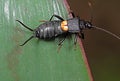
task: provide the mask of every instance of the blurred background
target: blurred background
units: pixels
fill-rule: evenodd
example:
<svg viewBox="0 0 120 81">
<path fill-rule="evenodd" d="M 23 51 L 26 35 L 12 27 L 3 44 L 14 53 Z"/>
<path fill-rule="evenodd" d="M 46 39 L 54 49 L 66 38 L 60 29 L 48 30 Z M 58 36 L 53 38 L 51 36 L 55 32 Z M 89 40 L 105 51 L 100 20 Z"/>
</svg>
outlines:
<svg viewBox="0 0 120 81">
<path fill-rule="evenodd" d="M 120 81 L 120 40 L 106 33 L 99 30 L 98 30 L 92 29 L 94 30 L 88 30 L 84 31 L 85 37 L 85 38 L 86 39 L 82 40 L 86 54 L 91 70 L 94 80 L 95 81 Z M 91 9 L 88 5 L 88 2 L 91 2 L 92 6 L 93 20 L 93 25 L 103 28 L 112 32 L 119 36 L 120 36 L 120 0 L 67 0 L 71 8 L 74 12 L 77 15 L 82 19 L 86 20 L 90 20 L 91 14 Z"/>
</svg>

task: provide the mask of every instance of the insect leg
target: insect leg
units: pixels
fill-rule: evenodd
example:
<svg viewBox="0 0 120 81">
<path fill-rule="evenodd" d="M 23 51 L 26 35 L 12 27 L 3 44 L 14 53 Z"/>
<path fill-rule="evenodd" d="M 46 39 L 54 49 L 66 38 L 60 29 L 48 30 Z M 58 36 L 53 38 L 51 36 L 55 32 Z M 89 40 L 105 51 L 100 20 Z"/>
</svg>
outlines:
<svg viewBox="0 0 120 81">
<path fill-rule="evenodd" d="M 67 34 L 66 34 L 63 39 L 59 42 L 58 47 L 59 45 L 58 49 L 58 53 L 59 51 L 62 46 L 62 44 L 65 40 L 67 36 Z"/>
<path fill-rule="evenodd" d="M 60 41 L 58 45 L 60 46 L 60 44 L 61 46 L 64 41 L 65 41 L 66 37 L 64 38 Z"/>
<path fill-rule="evenodd" d="M 64 20 L 63 18 L 59 16 L 54 14 L 54 16 L 53 14 L 49 21 L 51 21 L 53 17 L 55 17 L 61 20 L 61 21 L 65 21 Z"/>
<path fill-rule="evenodd" d="M 18 22 L 24 26 L 26 28 L 31 31 L 32 31 L 34 30 L 30 28 L 21 22 L 22 21 L 16 20 Z"/>
<path fill-rule="evenodd" d="M 81 38 L 84 39 L 84 34 L 85 33 L 81 32 L 77 35 Z M 81 35 L 80 36 L 80 34 L 81 34 Z"/>
<path fill-rule="evenodd" d="M 78 34 L 75 34 L 74 41 L 74 45 L 76 46 Z"/>
<path fill-rule="evenodd" d="M 70 13 L 71 14 L 74 19 L 75 17 L 75 15 L 72 10 Z"/>
<path fill-rule="evenodd" d="M 81 38 L 84 39 L 84 34 L 85 33 L 81 32 Z"/>
<path fill-rule="evenodd" d="M 74 46 L 76 50 L 76 48 L 77 40 L 78 34 L 75 34 L 74 41 Z"/>
<path fill-rule="evenodd" d="M 30 37 L 30 38 L 26 40 L 23 44 L 19 45 L 21 46 L 25 45 L 27 42 L 33 38 L 35 37 L 33 36 Z"/>
</svg>

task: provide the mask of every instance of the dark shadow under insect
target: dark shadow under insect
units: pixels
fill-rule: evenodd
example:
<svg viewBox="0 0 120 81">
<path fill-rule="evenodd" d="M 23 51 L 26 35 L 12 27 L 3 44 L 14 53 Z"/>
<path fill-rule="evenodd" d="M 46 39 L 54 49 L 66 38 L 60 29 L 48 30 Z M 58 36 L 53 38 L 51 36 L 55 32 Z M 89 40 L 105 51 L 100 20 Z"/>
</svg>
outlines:
<svg viewBox="0 0 120 81">
<path fill-rule="evenodd" d="M 44 23 L 39 25 L 36 29 L 32 29 L 21 22 L 22 21 L 16 20 L 16 21 L 20 23 L 24 27 L 33 32 L 33 35 L 22 44 L 19 46 L 23 46 L 24 45 L 33 38 L 35 38 L 35 37 L 39 39 L 49 40 L 60 36 L 63 35 L 63 39 L 60 41 L 58 45 L 61 47 L 63 42 L 65 41 L 66 37 L 72 34 L 76 35 L 74 37 L 74 43 L 76 46 L 77 40 L 78 37 L 84 39 L 84 35 L 83 30 L 88 29 L 89 29 L 93 28 L 98 29 L 110 34 L 119 39 L 120 39 L 120 37 L 119 37 L 116 35 L 106 30 L 92 25 L 91 21 L 88 21 L 82 20 L 78 17 L 75 17 L 74 13 L 71 13 L 73 17 L 74 18 L 72 18 L 65 20 L 61 17 L 57 15 L 53 15 L 50 19 L 49 21 L 44 22 Z M 60 20 L 53 20 L 52 21 L 53 17 L 55 17 L 59 19 Z"/>
</svg>

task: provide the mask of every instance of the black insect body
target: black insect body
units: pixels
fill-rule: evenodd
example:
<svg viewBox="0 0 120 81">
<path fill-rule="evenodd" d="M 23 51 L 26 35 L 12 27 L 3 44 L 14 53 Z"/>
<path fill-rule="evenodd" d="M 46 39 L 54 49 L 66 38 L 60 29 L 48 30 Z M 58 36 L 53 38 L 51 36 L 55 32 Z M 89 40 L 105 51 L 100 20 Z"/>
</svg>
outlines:
<svg viewBox="0 0 120 81">
<path fill-rule="evenodd" d="M 34 35 L 36 36 L 33 36 L 41 39 L 49 39 L 57 37 L 59 35 L 64 33 L 65 32 L 61 30 L 60 25 L 61 21 L 49 21 L 51 22 L 46 22 L 42 24 L 37 28 L 34 30 Z"/>
<path fill-rule="evenodd" d="M 77 41 L 77 37 L 79 37 L 83 39 L 84 39 L 84 35 L 83 31 L 84 29 L 88 29 L 95 28 L 106 32 L 110 34 L 119 39 L 120 39 L 119 37 L 112 33 L 108 31 L 98 27 L 92 25 L 91 22 L 82 20 L 78 17 L 75 17 L 73 13 L 72 16 L 73 14 L 73 18 L 66 20 L 65 20 L 61 17 L 57 15 L 53 15 L 50 19 L 51 20 L 47 21 L 40 25 L 35 29 L 34 30 L 28 27 L 20 21 L 19 20 L 15 20 L 17 21 L 21 24 L 26 28 L 33 32 L 33 36 L 32 36 L 22 44 L 19 46 L 21 46 L 25 45 L 28 41 L 35 37 L 41 39 L 49 40 L 50 39 L 58 37 L 61 35 L 64 35 L 64 38 L 60 41 L 58 45 L 61 45 L 68 35 L 73 34 L 75 34 L 74 43 L 75 45 Z M 53 20 L 52 22 L 52 18 L 55 17 L 59 19 L 60 20 Z"/>
</svg>

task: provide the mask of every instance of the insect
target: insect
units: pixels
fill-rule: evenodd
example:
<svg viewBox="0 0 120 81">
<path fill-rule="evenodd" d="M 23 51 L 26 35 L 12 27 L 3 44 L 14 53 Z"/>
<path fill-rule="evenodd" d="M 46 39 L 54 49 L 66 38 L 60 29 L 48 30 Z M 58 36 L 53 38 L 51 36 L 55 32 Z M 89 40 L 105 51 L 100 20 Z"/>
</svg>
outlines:
<svg viewBox="0 0 120 81">
<path fill-rule="evenodd" d="M 49 21 L 47 21 L 40 25 L 35 29 L 32 29 L 21 22 L 22 21 L 16 20 L 16 21 L 20 23 L 24 27 L 33 32 L 33 35 L 22 44 L 19 46 L 23 46 L 24 45 L 33 38 L 35 38 L 47 40 L 58 37 L 61 35 L 63 35 L 64 36 L 62 40 L 60 41 L 58 45 L 61 46 L 64 41 L 68 35 L 73 34 L 75 35 L 74 39 L 74 43 L 76 46 L 77 40 L 78 36 L 79 37 L 83 39 L 84 39 L 84 35 L 83 30 L 88 29 L 89 29 L 93 28 L 98 29 L 107 33 L 108 33 L 117 38 L 120 39 L 120 37 L 118 37 L 118 36 L 114 34 L 109 31 L 106 30 L 92 25 L 93 24 L 89 21 L 82 20 L 78 17 L 74 17 L 76 16 L 72 13 L 71 13 L 73 17 L 74 18 L 72 18 L 65 20 L 61 17 L 57 15 L 52 15 L 52 16 Z M 59 19 L 60 20 L 53 20 L 52 21 L 53 17 L 55 17 Z"/>
</svg>

